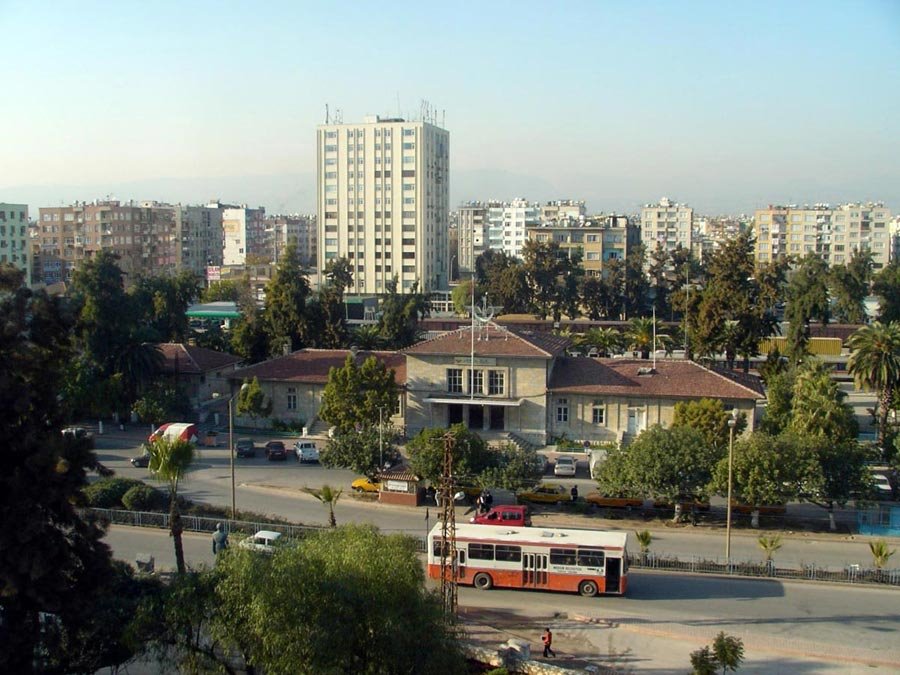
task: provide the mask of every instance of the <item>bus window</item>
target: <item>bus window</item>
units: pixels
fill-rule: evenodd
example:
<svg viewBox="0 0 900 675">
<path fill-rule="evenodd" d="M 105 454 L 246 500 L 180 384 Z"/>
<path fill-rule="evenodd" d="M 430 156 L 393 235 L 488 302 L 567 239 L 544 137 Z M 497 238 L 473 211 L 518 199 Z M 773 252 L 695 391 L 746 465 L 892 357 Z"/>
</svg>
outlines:
<svg viewBox="0 0 900 675">
<path fill-rule="evenodd" d="M 515 562 L 521 562 L 521 547 L 517 546 L 499 545 L 496 546 L 496 560 L 500 561 Z"/>
<path fill-rule="evenodd" d="M 574 565 L 576 560 L 576 549 L 566 549 L 550 548 L 550 563 L 556 565 Z"/>
<path fill-rule="evenodd" d="M 469 557 L 470 559 L 489 560 L 494 560 L 494 545 L 492 544 L 469 543 L 468 549 Z"/>
<path fill-rule="evenodd" d="M 604 567 L 604 553 L 602 550 L 590 549 L 578 549 L 578 565 L 585 567 Z"/>
</svg>

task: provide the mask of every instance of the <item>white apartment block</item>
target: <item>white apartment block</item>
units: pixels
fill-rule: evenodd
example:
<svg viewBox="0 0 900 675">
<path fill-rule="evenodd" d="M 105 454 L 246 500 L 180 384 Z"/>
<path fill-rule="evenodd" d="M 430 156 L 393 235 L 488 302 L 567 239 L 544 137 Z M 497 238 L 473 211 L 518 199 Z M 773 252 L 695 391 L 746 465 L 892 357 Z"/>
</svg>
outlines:
<svg viewBox="0 0 900 675">
<path fill-rule="evenodd" d="M 831 207 L 825 203 L 811 206 L 772 206 L 755 211 L 753 226 L 756 242 L 755 259 L 758 264 L 765 264 L 788 256 L 800 258 L 809 253 L 819 254 L 828 265 L 847 264 L 856 250 L 870 251 L 876 271 L 890 262 L 892 243 L 890 230 L 891 212 L 881 203 L 857 203 Z"/>
<path fill-rule="evenodd" d="M 22 204 L 0 203 L 0 263 L 10 263 L 19 269 L 25 272 L 25 284 L 30 285 L 32 281 L 31 246 L 29 230 L 28 205 Z"/>
<path fill-rule="evenodd" d="M 486 250 L 489 204 L 478 202 L 470 202 L 459 207 L 457 214 L 457 234 L 458 268 L 460 272 L 460 278 L 471 275 L 474 269 L 475 261 Z"/>
<path fill-rule="evenodd" d="M 641 243 L 645 246 L 648 264 L 653 251 L 660 247 L 670 252 L 675 250 L 679 246 L 691 250 L 693 245 L 693 209 L 685 204 L 680 204 L 664 197 L 655 204 L 646 204 L 641 210 Z"/>
<path fill-rule="evenodd" d="M 210 208 L 222 208 L 223 245 L 222 264 L 227 265 L 242 265 L 246 263 L 247 257 L 250 253 L 266 257 L 265 209 L 261 207 L 254 209 L 249 208 L 245 205 L 237 206 L 224 206 L 217 203 L 210 203 Z"/>
<path fill-rule="evenodd" d="M 502 251 L 510 256 L 521 259 L 524 245 L 528 239 L 527 228 L 541 225 L 541 206 L 537 203 L 532 203 L 520 198 L 504 204 L 491 206 L 488 210 L 488 227 L 486 247 L 498 251 Z"/>
<path fill-rule="evenodd" d="M 398 290 L 406 293 L 418 281 L 420 291 L 447 290 L 449 278 L 449 132 L 429 122 L 371 116 L 361 124 L 324 124 L 317 128 L 317 162 L 318 266 L 321 271 L 332 258 L 347 258 L 355 275 L 350 294 L 375 294 L 384 292 L 394 276 L 399 279 Z"/>
</svg>

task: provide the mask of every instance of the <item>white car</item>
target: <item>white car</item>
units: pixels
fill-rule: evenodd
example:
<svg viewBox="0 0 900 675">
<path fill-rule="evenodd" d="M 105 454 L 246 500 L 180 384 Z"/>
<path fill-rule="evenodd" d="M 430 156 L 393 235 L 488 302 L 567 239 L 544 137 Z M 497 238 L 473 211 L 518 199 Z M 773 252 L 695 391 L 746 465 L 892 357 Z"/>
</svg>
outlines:
<svg viewBox="0 0 900 675">
<path fill-rule="evenodd" d="M 576 460 L 570 456 L 563 455 L 556 458 L 554 470 L 554 475 L 559 477 L 562 476 L 575 476 L 576 472 Z"/>
<path fill-rule="evenodd" d="M 892 491 L 888 476 L 881 474 L 873 474 L 872 478 L 876 496 L 883 499 L 889 499 L 892 495 Z"/>
<path fill-rule="evenodd" d="M 297 460 L 302 463 L 307 462 L 319 462 L 319 452 L 316 446 L 315 442 L 299 440 L 295 443 L 294 448 Z"/>
<path fill-rule="evenodd" d="M 249 537 L 241 541 L 239 545 L 242 548 L 270 554 L 274 552 L 282 535 L 280 532 L 262 530 Z"/>
</svg>

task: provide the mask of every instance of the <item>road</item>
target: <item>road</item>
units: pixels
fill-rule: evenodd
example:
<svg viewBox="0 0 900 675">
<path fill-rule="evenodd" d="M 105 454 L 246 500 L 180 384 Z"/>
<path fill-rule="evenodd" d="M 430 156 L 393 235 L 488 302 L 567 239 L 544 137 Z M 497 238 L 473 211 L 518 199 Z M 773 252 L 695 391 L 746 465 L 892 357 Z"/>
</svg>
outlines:
<svg viewBox="0 0 900 675">
<path fill-rule="evenodd" d="M 900 595 L 897 591 L 858 587 L 660 574 L 631 572 L 627 597 L 594 599 L 556 593 L 501 591 L 480 592 L 469 588 L 460 589 L 459 598 L 462 615 L 494 627 L 508 637 L 520 637 L 533 641 L 545 623 L 553 624 L 558 650 L 606 657 L 610 651 L 624 652 L 619 663 L 640 672 L 686 672 L 690 652 L 711 641 L 720 630 L 744 639 L 747 661 L 741 673 L 817 673 L 898 672 L 900 667 Z M 174 554 L 170 537 L 163 531 L 113 526 L 106 538 L 117 557 L 131 562 L 139 552 L 154 555 L 158 567 L 174 568 Z M 183 539 L 188 565 L 213 564 L 210 536 L 187 533 Z M 599 626 L 577 621 L 578 616 L 598 618 L 610 623 Z"/>
<path fill-rule="evenodd" d="M 327 512 L 318 501 L 300 491 L 301 486 L 320 486 L 325 483 L 348 488 L 355 475 L 350 471 L 324 468 L 318 465 L 300 465 L 296 461 L 270 462 L 259 456 L 255 458 L 238 459 L 236 465 L 236 501 L 239 509 L 282 516 L 294 522 L 327 525 Z M 535 525 L 555 525 L 629 531 L 629 547 L 638 550 L 633 534 L 635 529 L 650 529 L 655 537 L 651 549 L 656 554 L 709 559 L 724 558 L 724 527 L 668 527 L 660 521 L 612 520 L 596 515 L 577 517 L 546 514 L 539 507 L 534 517 Z M 825 535 L 798 535 L 784 536 L 782 549 L 775 555 L 778 565 L 795 567 L 809 564 L 841 570 L 851 563 L 867 567 L 871 561 L 867 538 Z M 386 506 L 348 494 L 336 505 L 337 522 L 363 522 L 377 525 L 383 530 L 423 534 L 427 531 L 426 512 L 429 517 L 428 524 L 434 524 L 437 513 L 435 508 L 409 508 Z M 183 494 L 197 501 L 222 505 L 230 505 L 231 476 L 227 450 L 223 448 L 201 448 L 199 458 L 182 487 Z M 147 469 L 133 468 L 127 460 L 135 455 L 140 435 L 111 433 L 97 438 L 97 452 L 100 460 L 119 475 L 151 481 Z M 738 528 L 733 530 L 732 558 L 739 561 L 761 561 L 763 557 L 754 532 Z M 585 494 L 594 486 L 587 478 L 578 478 L 581 494 Z M 459 520 L 468 519 L 468 508 L 462 507 L 456 512 Z M 571 479 L 551 479 L 565 483 Z"/>
</svg>

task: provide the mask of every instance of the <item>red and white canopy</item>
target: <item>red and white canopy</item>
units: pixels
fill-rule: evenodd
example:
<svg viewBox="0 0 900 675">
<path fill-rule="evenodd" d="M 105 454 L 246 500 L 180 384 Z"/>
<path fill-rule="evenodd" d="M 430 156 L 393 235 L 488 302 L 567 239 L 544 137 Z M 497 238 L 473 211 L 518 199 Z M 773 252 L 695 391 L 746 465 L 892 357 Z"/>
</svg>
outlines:
<svg viewBox="0 0 900 675">
<path fill-rule="evenodd" d="M 198 442 L 198 430 L 195 424 L 189 423 L 165 423 L 156 429 L 149 437 L 149 441 L 152 442 L 162 437 L 187 441 L 193 443 Z"/>
</svg>

